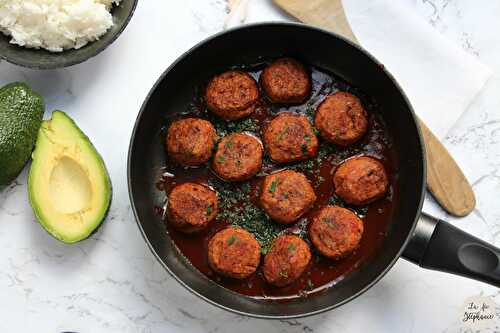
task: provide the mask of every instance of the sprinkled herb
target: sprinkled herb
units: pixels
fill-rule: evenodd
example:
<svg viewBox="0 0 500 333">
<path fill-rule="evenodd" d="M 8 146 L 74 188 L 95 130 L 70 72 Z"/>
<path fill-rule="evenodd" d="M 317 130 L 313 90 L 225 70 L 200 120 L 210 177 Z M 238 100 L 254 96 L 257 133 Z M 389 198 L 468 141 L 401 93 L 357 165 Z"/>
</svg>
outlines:
<svg viewBox="0 0 500 333">
<path fill-rule="evenodd" d="M 357 207 L 354 209 L 358 216 L 362 217 L 366 215 L 368 212 L 368 208 L 369 210 L 368 206 L 360 206 L 362 207 Z"/>
<path fill-rule="evenodd" d="M 226 158 L 224 156 L 220 155 L 219 155 L 217 159 L 218 163 L 223 164 L 225 162 Z"/>
<path fill-rule="evenodd" d="M 273 180 L 268 190 L 270 194 L 275 192 L 280 180 L 278 179 L 280 178 Z"/>
<path fill-rule="evenodd" d="M 237 237 L 235 235 L 231 235 L 231 236 L 227 241 L 227 245 L 230 246 L 237 240 Z"/>
<path fill-rule="evenodd" d="M 309 143 L 311 142 L 311 136 L 307 135 L 304 135 L 304 140 Z"/>
<path fill-rule="evenodd" d="M 344 207 L 344 205 L 342 201 L 336 196 L 335 195 L 331 197 L 330 197 L 328 201 L 328 205 L 335 205 L 339 206 Z"/>
<path fill-rule="evenodd" d="M 320 136 L 320 131 L 315 127 L 313 127 L 313 131 L 316 136 Z"/>
<path fill-rule="evenodd" d="M 285 192 L 283 195 L 284 198 L 287 199 L 289 198 L 289 193 Z"/>
<path fill-rule="evenodd" d="M 290 245 L 289 243 L 288 250 L 290 252 L 295 252 L 296 248 L 296 245 L 292 243 Z"/>
<path fill-rule="evenodd" d="M 235 132 L 242 132 L 247 131 L 252 132 L 256 132 L 260 129 L 256 121 L 250 118 L 247 118 L 241 121 L 227 122 L 221 119 L 213 119 L 213 123 L 219 136 L 224 136 L 230 133 Z"/>
<path fill-rule="evenodd" d="M 308 104 L 306 107 L 305 111 L 305 115 L 311 120 L 313 120 L 315 111 L 315 109 L 313 105 Z"/>
<path fill-rule="evenodd" d="M 245 184 L 244 182 L 241 186 L 241 190 L 245 193 L 248 194 L 250 192 L 251 188 L 250 184 L 247 181 Z"/>
<path fill-rule="evenodd" d="M 237 184 L 229 183 L 215 179 L 209 179 L 209 185 L 216 189 L 218 194 L 219 208 L 219 212 L 217 216 L 217 221 L 225 221 L 234 226 L 240 227 L 248 231 L 254 235 L 261 245 L 261 253 L 266 254 L 272 244 L 272 241 L 287 227 L 276 223 L 272 223 L 270 219 L 260 207 L 253 203 L 252 198 L 252 189 L 249 182 L 245 182 Z"/>
<path fill-rule="evenodd" d="M 207 204 L 206 211 L 206 216 L 209 217 L 212 213 L 213 212 L 213 208 L 211 204 L 209 204 L 208 206 Z"/>
<path fill-rule="evenodd" d="M 302 144 L 301 147 L 302 152 L 305 153 L 307 152 L 308 148 L 307 144 Z"/>
<path fill-rule="evenodd" d="M 314 289 L 314 285 L 312 281 L 310 280 L 312 279 L 308 279 L 307 282 L 307 288 L 310 290 Z"/>
<path fill-rule="evenodd" d="M 225 148 L 230 149 L 232 148 L 234 144 L 233 141 L 230 141 L 225 144 Z"/>
<path fill-rule="evenodd" d="M 287 126 L 285 129 L 278 134 L 277 139 L 279 140 L 283 139 L 283 136 L 288 133 L 289 129 Z"/>
<path fill-rule="evenodd" d="M 342 160 L 349 156 L 344 153 L 344 151 L 340 151 L 336 150 L 334 146 L 326 142 L 322 142 L 319 148 L 318 159 L 320 162 L 327 157 L 332 154 L 335 153 L 336 156 L 341 156 Z"/>
<path fill-rule="evenodd" d="M 263 169 L 265 169 L 272 168 L 274 164 L 273 163 L 272 159 L 270 157 L 267 153 L 265 153 L 263 159 Z"/>
<path fill-rule="evenodd" d="M 293 168 L 293 169 L 305 172 L 311 171 L 314 169 L 315 165 L 316 164 L 314 160 L 307 160 L 292 166 L 289 168 Z"/>
<path fill-rule="evenodd" d="M 325 179 L 321 175 L 317 175 L 317 180 L 316 178 L 315 185 L 318 186 L 322 184 L 320 183 L 323 183 Z"/>
</svg>

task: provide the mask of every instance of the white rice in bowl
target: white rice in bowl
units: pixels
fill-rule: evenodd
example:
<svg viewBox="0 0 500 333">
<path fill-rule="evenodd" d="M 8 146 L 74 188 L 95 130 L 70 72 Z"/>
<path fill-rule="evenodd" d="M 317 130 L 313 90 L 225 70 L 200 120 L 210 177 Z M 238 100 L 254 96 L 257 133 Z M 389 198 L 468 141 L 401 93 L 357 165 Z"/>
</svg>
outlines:
<svg viewBox="0 0 500 333">
<path fill-rule="evenodd" d="M 42 48 L 54 52 L 60 52 L 67 49 L 76 49 L 80 48 L 104 35 L 113 24 L 113 19 L 110 11 L 113 4 L 118 4 L 123 0 L 0 0 L 0 31 L 11 37 L 11 43 L 30 48 Z"/>
</svg>

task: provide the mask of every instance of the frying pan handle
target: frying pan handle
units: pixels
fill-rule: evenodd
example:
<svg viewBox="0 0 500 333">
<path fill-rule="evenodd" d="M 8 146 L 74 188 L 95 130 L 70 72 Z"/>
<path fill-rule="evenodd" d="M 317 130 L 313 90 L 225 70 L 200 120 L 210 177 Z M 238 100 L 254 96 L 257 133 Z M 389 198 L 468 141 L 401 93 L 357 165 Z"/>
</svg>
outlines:
<svg viewBox="0 0 500 333">
<path fill-rule="evenodd" d="M 422 216 L 418 223 L 413 236 L 406 248 L 403 254 L 404 258 L 424 268 L 436 270 L 459 275 L 488 283 L 495 286 L 500 287 L 500 249 L 473 236 L 459 229 L 444 221 L 428 216 Z"/>
</svg>

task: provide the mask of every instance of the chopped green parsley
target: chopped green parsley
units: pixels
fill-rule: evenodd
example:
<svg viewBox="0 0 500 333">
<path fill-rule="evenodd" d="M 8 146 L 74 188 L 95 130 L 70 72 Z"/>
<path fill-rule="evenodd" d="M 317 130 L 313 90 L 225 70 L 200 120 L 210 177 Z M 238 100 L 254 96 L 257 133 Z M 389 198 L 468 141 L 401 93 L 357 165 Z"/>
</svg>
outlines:
<svg viewBox="0 0 500 333">
<path fill-rule="evenodd" d="M 280 179 L 278 178 L 274 180 L 273 180 L 268 190 L 270 194 L 275 192 L 278 185 L 280 181 Z"/>
<path fill-rule="evenodd" d="M 227 245 L 230 246 L 237 240 L 237 237 L 235 235 L 231 235 L 231 236 L 227 241 Z"/>
<path fill-rule="evenodd" d="M 208 204 L 210 205 L 207 205 L 206 210 L 206 216 L 208 217 L 212 214 L 213 210 L 212 204 Z"/>
</svg>

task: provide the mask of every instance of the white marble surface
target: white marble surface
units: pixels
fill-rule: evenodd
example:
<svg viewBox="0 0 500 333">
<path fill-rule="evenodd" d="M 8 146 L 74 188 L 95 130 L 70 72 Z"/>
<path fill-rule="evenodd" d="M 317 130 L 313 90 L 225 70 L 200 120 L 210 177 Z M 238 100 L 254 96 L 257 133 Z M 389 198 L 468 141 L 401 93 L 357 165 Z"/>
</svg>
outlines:
<svg viewBox="0 0 500 333">
<path fill-rule="evenodd" d="M 163 70 L 194 43 L 222 29 L 227 16 L 225 0 L 150 1 L 141 1 L 131 24 L 117 42 L 95 59 L 69 69 L 39 72 L 0 63 L 0 85 L 15 80 L 25 80 L 46 97 L 48 109 L 61 108 L 72 116 L 93 140 L 107 163 L 114 186 L 114 199 L 110 213 L 103 227 L 90 239 L 73 246 L 64 245 L 51 238 L 35 221 L 27 200 L 25 172 L 8 188 L 0 193 L 0 287 L 2 291 L 0 325 L 1 332 L 186 332 L 336 332 L 467 332 L 460 324 L 462 305 L 466 298 L 476 295 L 491 295 L 500 305 L 500 294 L 497 288 L 463 278 L 424 270 L 402 260 L 375 286 L 363 296 L 332 312 L 300 320 L 270 321 L 251 319 L 228 313 L 205 303 L 186 291 L 164 271 L 149 252 L 137 228 L 131 212 L 126 183 L 126 156 L 131 129 L 142 101 L 153 83 Z M 453 219 L 441 213 L 443 217 L 475 235 L 500 246 L 500 39 L 499 2 L 487 0 L 474 1 L 446 0 L 404 0 L 409 6 L 432 24 L 437 30 L 491 67 L 495 73 L 477 100 L 462 117 L 445 142 L 473 183 L 479 204 L 473 214 L 463 219 Z M 250 0 L 247 21 L 289 20 L 266 0 Z M 493 332 L 499 328 L 483 331 Z"/>
</svg>

